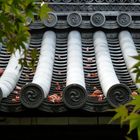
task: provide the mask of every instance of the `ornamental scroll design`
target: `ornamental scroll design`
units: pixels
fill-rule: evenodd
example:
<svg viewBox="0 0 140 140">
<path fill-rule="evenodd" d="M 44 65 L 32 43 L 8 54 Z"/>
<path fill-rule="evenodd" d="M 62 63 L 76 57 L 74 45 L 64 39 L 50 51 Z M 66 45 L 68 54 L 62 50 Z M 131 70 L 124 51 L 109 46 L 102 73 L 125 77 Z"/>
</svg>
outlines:
<svg viewBox="0 0 140 140">
<path fill-rule="evenodd" d="M 129 101 L 130 101 L 130 96 L 131 90 L 127 87 L 125 87 L 127 86 L 123 84 L 120 84 L 116 85 L 110 88 L 108 91 L 107 99 L 110 104 L 115 107 L 120 106 L 118 105 L 123 104 Z"/>
<path fill-rule="evenodd" d="M 39 106 L 43 101 L 44 100 L 44 96 L 43 91 L 41 87 L 33 83 L 29 84 L 28 84 L 23 87 L 21 91 L 21 101 L 22 105 L 28 108 L 35 108 Z"/>
<path fill-rule="evenodd" d="M 53 13 L 48 13 L 48 18 L 42 22 L 44 22 L 44 26 L 45 25 L 48 27 L 54 27 L 57 23 L 57 16 Z"/>
<path fill-rule="evenodd" d="M 75 3 L 71 4 L 67 3 L 63 4 L 65 3 L 61 4 L 57 3 L 58 4 L 54 3 L 56 4 L 51 3 L 49 6 L 54 10 L 52 11 L 61 12 L 68 12 L 79 11 L 86 12 L 101 11 L 115 11 L 130 12 L 139 12 L 140 10 L 140 3 L 138 4 L 133 5 L 129 4 L 124 5 L 122 4 L 110 4 L 112 5 L 105 4 L 107 5 L 100 3 L 102 4 L 87 4 L 89 3 L 83 4 L 73 4 Z"/>
<path fill-rule="evenodd" d="M 70 85 L 65 88 L 63 94 L 63 101 L 64 103 L 68 108 L 75 109 L 81 108 L 85 103 L 87 99 L 87 94 L 85 90 L 82 86 L 78 85 L 74 84 L 76 85 Z"/>
<path fill-rule="evenodd" d="M 115 29 L 120 27 L 139 28 L 140 28 L 139 23 L 140 19 L 136 17 L 139 17 L 140 5 L 140 0 L 49 0 L 49 6 L 52 10 L 54 14 L 50 14 L 50 18 L 46 19 L 43 23 L 40 28 L 51 27 L 59 29 L 73 27 L 77 27 L 89 29 L 96 27 L 102 27 L 108 29 Z M 34 29 L 39 27 L 37 23 L 37 27 L 35 26 L 36 24 L 32 24 Z M 107 13 L 112 12 L 111 16 Z M 87 19 L 85 20 L 86 15 L 87 17 L 88 15 L 88 21 Z M 119 15 L 117 14 L 122 13 Z M 110 4 L 107 3 L 112 3 Z M 99 13 L 97 14 L 94 13 Z M 133 20 L 134 22 L 131 21 Z"/>
<path fill-rule="evenodd" d="M 126 27 L 130 25 L 132 21 L 132 19 L 130 15 L 126 13 L 121 13 L 121 14 L 117 16 L 117 23 L 122 27 Z"/>
<path fill-rule="evenodd" d="M 91 16 L 90 20 L 93 26 L 98 27 L 102 26 L 105 22 L 105 16 L 101 13 L 95 13 Z"/>
<path fill-rule="evenodd" d="M 120 27 L 123 27 L 136 28 L 134 29 L 138 28 L 139 30 L 140 26 L 140 22 L 139 24 L 140 18 L 138 14 L 137 15 L 126 12 L 120 12 L 115 15 L 111 15 L 111 16 L 106 14 L 106 13 L 100 11 L 98 12 L 94 12 L 90 14 L 86 15 L 81 12 L 70 12 L 64 15 L 63 16 L 63 19 L 65 19 L 65 21 L 58 17 L 63 15 L 60 15 L 56 13 L 51 13 L 51 20 L 45 20 L 44 23 L 45 26 L 42 28 L 48 27 L 52 27 L 58 29 L 65 29 L 71 27 L 75 27 L 89 29 L 97 27 L 100 27 L 108 29 L 116 29 Z M 89 20 L 85 20 L 85 15 L 88 19 Z M 33 29 L 37 29 L 39 28 L 35 28 Z"/>
<path fill-rule="evenodd" d="M 70 26 L 75 27 L 79 26 L 81 24 L 82 20 L 82 18 L 80 14 L 78 13 L 70 13 L 67 17 L 67 21 Z"/>
</svg>

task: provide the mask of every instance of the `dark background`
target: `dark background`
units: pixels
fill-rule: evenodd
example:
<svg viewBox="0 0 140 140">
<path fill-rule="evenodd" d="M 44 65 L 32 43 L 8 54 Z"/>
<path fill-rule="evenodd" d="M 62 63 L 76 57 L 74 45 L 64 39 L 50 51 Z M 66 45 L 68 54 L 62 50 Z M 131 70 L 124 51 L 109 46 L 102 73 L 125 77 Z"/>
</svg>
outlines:
<svg viewBox="0 0 140 140">
<path fill-rule="evenodd" d="M 96 113 L 92 112 L 92 113 L 88 112 L 86 113 L 83 111 L 77 111 L 79 110 L 64 112 L 66 113 L 49 113 L 38 111 L 33 111 L 27 110 L 27 111 L 19 113 L 8 113 L 0 112 L 0 139 L 19 140 L 24 139 L 24 140 L 28 139 L 32 140 L 33 139 L 45 140 L 50 139 L 70 139 L 70 140 L 75 138 L 76 140 L 82 139 L 89 140 L 87 139 L 98 140 L 100 139 L 105 140 L 103 139 L 110 140 L 125 140 L 125 136 L 127 136 L 127 134 L 129 127 L 127 123 L 125 124 L 121 127 L 118 121 L 109 124 L 109 122 L 114 114 L 114 113 L 111 112 L 107 113 Z M 133 139 L 133 140 L 137 140 L 136 131 L 135 129 L 130 135 Z"/>
</svg>

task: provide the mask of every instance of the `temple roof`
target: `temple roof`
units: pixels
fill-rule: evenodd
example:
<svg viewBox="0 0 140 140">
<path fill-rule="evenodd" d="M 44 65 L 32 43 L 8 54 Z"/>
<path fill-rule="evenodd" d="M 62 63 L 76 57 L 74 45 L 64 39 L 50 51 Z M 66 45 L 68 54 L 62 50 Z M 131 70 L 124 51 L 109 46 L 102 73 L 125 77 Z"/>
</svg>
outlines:
<svg viewBox="0 0 140 140">
<path fill-rule="evenodd" d="M 137 1 L 129 2 L 129 3 L 122 1 L 118 4 L 115 0 L 110 2 L 101 0 L 93 2 L 94 1 L 80 1 L 85 4 L 75 3 L 79 1 L 66 0 L 66 3 L 59 1 L 50 1 L 50 7 L 52 7 L 54 11 L 49 13 L 49 18 L 42 22 L 37 19 L 33 22 L 31 20 L 29 24 L 31 36 L 29 43 L 25 44 L 29 51 L 26 59 L 29 63 L 31 61 L 30 54 L 31 50 L 36 49 L 38 53 L 34 71 L 26 66 L 22 67 L 17 61 L 24 56 L 23 52 L 16 51 L 16 53 L 11 55 L 7 52 L 5 46 L 1 46 L 0 55 L 0 73 L 1 77 L 0 79 L 1 97 L 0 110 L 6 112 L 19 112 L 28 108 L 31 109 L 37 109 L 48 112 L 64 112 L 70 109 L 76 109 L 85 110 L 91 112 L 102 112 L 125 103 L 131 100 L 130 95 L 136 93 L 137 88 L 139 88 L 139 84 L 135 84 L 136 75 L 132 72 L 131 68 L 137 61 L 130 56 L 137 56 L 140 49 L 140 37 L 139 33 L 140 25 L 140 20 L 138 11 L 140 7 Z M 73 8 L 77 8 L 81 8 L 73 12 Z M 105 8 L 99 10 L 99 5 Z M 119 10 L 114 8 L 115 6 L 119 6 Z M 63 5 L 65 5 L 63 9 L 59 9 Z M 125 4 L 127 10 L 123 8 Z"/>
<path fill-rule="evenodd" d="M 18 74 L 19 79 L 18 79 L 13 91 L 10 93 L 3 88 L 3 83 L 10 91 L 10 86 L 14 86 L 14 83 L 6 82 L 8 81 L 4 76 L 9 78 L 12 76 L 6 73 L 13 73 L 12 79 L 17 76 L 8 65 L 11 63 L 15 62 L 16 56 L 14 58 L 9 56 L 4 45 L 1 49 L 0 54 L 0 63 L 1 69 L 5 70 L 1 77 L 3 77 L 4 81 L 1 80 L 1 89 L 3 94 L 3 98 L 1 102 L 1 110 L 5 109 L 6 106 L 21 106 L 19 107 L 22 111 L 22 105 L 28 108 L 38 108 L 44 111 L 54 111 L 50 108 L 56 107 L 58 112 L 64 111 L 68 109 L 83 109 L 89 111 L 94 111 L 98 110 L 105 111 L 106 109 L 118 106 L 119 104 L 126 103 L 129 99 L 129 95 L 137 89 L 137 85 L 134 84 L 135 75 L 132 74 L 129 67 L 133 65 L 135 62 L 129 55 L 136 55 L 139 50 L 140 42 L 139 36 L 137 32 L 131 32 L 126 30 L 118 32 L 105 32 L 101 31 L 85 32 L 74 30 L 68 32 L 64 32 L 54 31 L 49 30 L 39 34 L 38 33 L 33 33 L 29 44 L 29 51 L 35 48 L 39 51 L 38 60 L 36 63 L 36 70 L 34 71 L 26 67 L 23 67 Z M 31 60 L 28 56 L 27 61 Z M 18 67 L 19 63 L 14 67 Z"/>
</svg>

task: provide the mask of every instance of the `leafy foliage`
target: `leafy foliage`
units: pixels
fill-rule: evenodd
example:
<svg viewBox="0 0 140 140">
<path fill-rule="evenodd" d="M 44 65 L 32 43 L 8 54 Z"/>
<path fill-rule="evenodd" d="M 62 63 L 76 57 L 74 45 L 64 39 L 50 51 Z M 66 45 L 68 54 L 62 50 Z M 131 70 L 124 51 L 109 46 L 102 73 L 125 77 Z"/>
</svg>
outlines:
<svg viewBox="0 0 140 140">
<path fill-rule="evenodd" d="M 128 116 L 128 109 L 125 107 L 127 106 L 121 105 L 119 107 L 114 109 L 115 113 L 116 111 L 115 117 L 114 115 L 110 122 L 111 124 L 111 122 L 116 120 L 119 119 L 120 119 L 120 124 L 122 125 L 125 121 Z"/>
<path fill-rule="evenodd" d="M 47 18 L 48 14 L 51 10 L 48 6 L 48 4 L 42 1 L 41 5 L 37 4 L 35 4 L 35 0 L 0 0 L 0 29 L 1 27 L 0 34 L 0 42 L 7 47 L 7 49 L 10 53 L 14 53 L 18 48 L 20 50 L 21 48 L 24 49 L 25 56 L 27 56 L 27 51 L 25 46 L 25 42 L 28 42 L 30 35 L 28 24 L 29 19 L 30 20 L 34 21 L 35 14 L 36 16 L 37 14 L 40 18 L 40 20 L 43 20 L 43 18 Z M 19 60 L 19 63 L 28 65 L 29 66 L 33 66 L 34 64 L 35 59 L 36 55 L 34 54 L 38 51 L 33 50 L 32 54 L 31 52 L 32 64 L 27 64 L 26 59 L 24 58 L 21 60 Z"/>
<path fill-rule="evenodd" d="M 115 114 L 111 120 L 110 123 L 113 121 L 117 120 L 118 118 L 120 121 L 121 126 L 123 123 L 128 122 L 129 128 L 128 134 L 130 134 L 133 130 L 137 130 L 138 139 L 140 139 L 140 95 L 134 95 L 136 96 L 132 96 L 132 100 L 127 103 L 123 105 L 121 105 L 118 107 L 114 109 L 112 109 L 116 112 Z M 139 83 L 140 83 L 140 55 L 132 57 L 137 60 L 136 64 L 132 67 L 133 72 L 136 73 L 136 82 Z M 140 89 L 138 89 L 137 92 L 140 93 Z M 132 139 L 127 137 L 126 137 L 127 140 Z"/>
</svg>

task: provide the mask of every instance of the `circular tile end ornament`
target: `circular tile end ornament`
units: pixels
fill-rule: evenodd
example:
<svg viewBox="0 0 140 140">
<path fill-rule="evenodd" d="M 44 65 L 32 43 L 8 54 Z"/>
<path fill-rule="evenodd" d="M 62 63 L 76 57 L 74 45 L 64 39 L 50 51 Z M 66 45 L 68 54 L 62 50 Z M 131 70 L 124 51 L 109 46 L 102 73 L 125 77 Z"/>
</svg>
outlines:
<svg viewBox="0 0 140 140">
<path fill-rule="evenodd" d="M 53 13 L 48 13 L 48 18 L 43 21 L 44 25 L 48 27 L 53 27 L 57 24 L 58 18 L 57 20 L 57 15 Z"/>
<path fill-rule="evenodd" d="M 104 25 L 105 21 L 105 16 L 101 13 L 96 13 L 92 15 L 90 19 L 92 25 L 96 27 L 102 27 L 100 26 Z"/>
<path fill-rule="evenodd" d="M 126 27 L 130 25 L 132 21 L 132 19 L 131 15 L 130 15 L 126 13 L 121 13 L 121 14 L 117 16 L 117 21 L 118 25 L 122 27 Z"/>
<path fill-rule="evenodd" d="M 36 108 L 43 102 L 44 98 L 44 93 L 42 89 L 39 85 L 32 83 L 26 85 L 21 89 L 21 93 L 20 97 L 21 96 L 20 98 L 22 105 L 28 108 Z"/>
<path fill-rule="evenodd" d="M 120 105 L 127 103 L 129 100 L 130 102 L 130 97 L 131 91 L 128 86 L 127 86 L 123 84 L 118 84 L 114 85 L 108 90 L 107 97 L 108 102 L 114 107 L 118 107 Z"/>
<path fill-rule="evenodd" d="M 85 103 L 87 99 L 87 94 L 85 88 L 84 89 L 81 85 L 77 84 L 72 84 L 68 85 L 64 90 L 63 95 L 63 101 L 66 106 L 71 109 L 78 109 L 82 107 Z"/>
<path fill-rule="evenodd" d="M 67 21 L 69 25 L 73 27 L 77 27 L 81 24 L 82 20 L 82 18 L 80 14 L 78 13 L 70 13 L 67 17 Z"/>
</svg>

